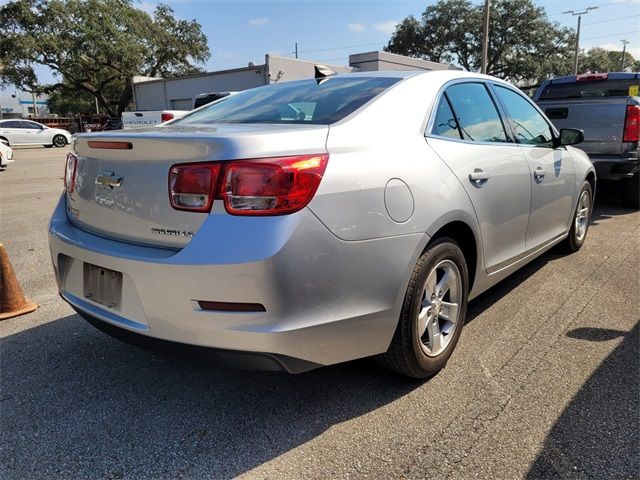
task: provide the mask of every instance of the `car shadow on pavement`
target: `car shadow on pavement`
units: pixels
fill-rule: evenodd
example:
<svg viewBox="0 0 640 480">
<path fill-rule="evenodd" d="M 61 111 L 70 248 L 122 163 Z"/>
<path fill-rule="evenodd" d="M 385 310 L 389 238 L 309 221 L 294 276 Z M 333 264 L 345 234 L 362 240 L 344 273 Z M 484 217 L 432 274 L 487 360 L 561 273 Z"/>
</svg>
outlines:
<svg viewBox="0 0 640 480">
<path fill-rule="evenodd" d="M 202 363 L 155 354 L 121 343 L 94 329 L 76 314 L 5 337 L 0 344 L 0 478 L 225 478 L 237 476 L 315 438 L 332 426 L 379 408 L 407 394 L 422 384 L 390 373 L 365 360 L 320 369 L 299 375 L 226 370 Z"/>
<path fill-rule="evenodd" d="M 515 288 L 550 262 L 568 255 L 557 248 L 553 248 L 524 266 L 470 302 L 468 306 L 467 317 L 465 324 L 468 324 L 503 297 L 507 295 Z M 596 201 L 592 218 L 590 225 L 596 225 L 598 221 L 620 215 L 634 213 L 633 209 L 625 206 L 619 201 L 613 192 L 609 191 L 600 197 L 596 197 Z"/>
<path fill-rule="evenodd" d="M 526 477 L 531 480 L 545 478 L 636 478 L 640 469 L 640 458 L 637 453 L 640 442 L 640 354 L 640 322 L 629 332 L 595 328 L 590 329 L 580 328 L 565 334 L 579 341 L 609 341 L 621 336 L 625 337 L 621 344 L 608 356 L 577 393 L 548 434 L 541 452 L 532 465 Z"/>
</svg>

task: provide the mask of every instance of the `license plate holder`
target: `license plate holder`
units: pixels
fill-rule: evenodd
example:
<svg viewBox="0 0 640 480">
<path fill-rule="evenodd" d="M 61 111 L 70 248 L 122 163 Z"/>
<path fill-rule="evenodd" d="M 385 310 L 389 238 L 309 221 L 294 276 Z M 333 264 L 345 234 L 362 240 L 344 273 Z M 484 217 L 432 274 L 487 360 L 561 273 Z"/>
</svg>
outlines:
<svg viewBox="0 0 640 480">
<path fill-rule="evenodd" d="M 121 305 L 122 293 L 123 273 L 88 263 L 84 263 L 83 268 L 83 294 L 85 298 L 103 305 L 110 309 L 119 309 Z"/>
</svg>

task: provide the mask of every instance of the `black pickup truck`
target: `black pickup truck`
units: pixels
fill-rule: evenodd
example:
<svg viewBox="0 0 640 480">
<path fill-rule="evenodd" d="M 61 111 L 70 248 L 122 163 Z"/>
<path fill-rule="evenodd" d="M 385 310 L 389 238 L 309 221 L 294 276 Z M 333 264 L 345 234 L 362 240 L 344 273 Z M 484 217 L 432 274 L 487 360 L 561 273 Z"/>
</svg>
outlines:
<svg viewBox="0 0 640 480">
<path fill-rule="evenodd" d="M 640 202 L 639 183 L 640 95 L 638 91 L 640 83 L 640 73 L 590 73 L 581 75 L 556 78 L 543 82 L 535 94 L 533 99 L 557 128 L 577 128 L 583 130 L 585 139 L 579 147 L 588 154 L 595 167 L 598 181 L 612 181 L 621 182 L 621 190 L 625 203 L 637 208 Z"/>
</svg>

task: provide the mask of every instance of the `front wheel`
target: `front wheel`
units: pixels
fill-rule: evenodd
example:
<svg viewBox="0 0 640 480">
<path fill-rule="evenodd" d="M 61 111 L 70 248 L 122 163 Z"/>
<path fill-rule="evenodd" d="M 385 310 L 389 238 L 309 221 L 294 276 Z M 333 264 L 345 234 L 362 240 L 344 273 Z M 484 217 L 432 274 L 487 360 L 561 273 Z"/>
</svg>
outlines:
<svg viewBox="0 0 640 480">
<path fill-rule="evenodd" d="M 454 240 L 447 238 L 439 238 L 421 256 L 412 273 L 398 324 L 393 339 L 387 352 L 376 357 L 379 363 L 390 369 L 414 378 L 427 378 L 434 375 L 445 366 L 455 347 L 460 335 L 466 315 L 468 292 L 468 273 L 464 255 Z"/>
<path fill-rule="evenodd" d="M 63 147 L 67 145 L 67 141 L 65 137 L 62 135 L 55 135 L 53 139 L 53 145 L 56 147 Z"/>
<path fill-rule="evenodd" d="M 592 198 L 592 189 L 590 183 L 585 181 L 582 186 L 572 221 L 568 237 L 560 244 L 560 248 L 567 253 L 572 253 L 577 251 L 581 248 L 585 241 L 592 213 L 593 202 Z"/>
</svg>

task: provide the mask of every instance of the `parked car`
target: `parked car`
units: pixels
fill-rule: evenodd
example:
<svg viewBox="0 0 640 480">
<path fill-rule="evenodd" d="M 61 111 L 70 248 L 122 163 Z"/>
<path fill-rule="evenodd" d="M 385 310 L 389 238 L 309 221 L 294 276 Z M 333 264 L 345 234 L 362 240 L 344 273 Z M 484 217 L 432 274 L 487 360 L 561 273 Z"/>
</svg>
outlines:
<svg viewBox="0 0 640 480">
<path fill-rule="evenodd" d="M 122 113 L 122 128 L 126 130 L 134 128 L 141 128 L 159 125 L 165 122 L 183 117 L 185 115 L 190 111 L 186 110 L 164 110 L 162 111 L 131 111 Z"/>
<path fill-rule="evenodd" d="M 567 127 L 583 129 L 586 141 L 580 146 L 590 157 L 595 167 L 599 180 L 620 182 L 624 200 L 628 204 L 637 208 L 640 202 L 639 152 L 640 124 L 640 73 L 589 73 L 584 75 L 561 77 L 545 81 L 534 95 L 534 99 L 558 129 Z"/>
<path fill-rule="evenodd" d="M 6 169 L 9 163 L 14 163 L 13 156 L 13 151 L 9 145 L 4 141 L 0 141 L 0 170 Z"/>
<path fill-rule="evenodd" d="M 184 117 L 191 110 L 177 110 L 147 111 L 142 110 L 136 111 L 122 112 L 122 129 L 128 129 L 161 125 L 164 123 Z M 196 97 L 193 103 L 193 109 L 199 108 L 222 98 L 232 95 L 238 92 L 212 92 L 200 94 Z"/>
<path fill-rule="evenodd" d="M 60 295 L 89 322 L 112 335 L 133 343 L 196 348 L 238 361 L 259 358 L 259 367 L 295 372 L 373 355 L 385 366 L 412 377 L 428 377 L 444 367 L 457 342 L 465 320 L 467 302 L 557 244 L 572 253 L 584 244 L 591 215 L 596 175 L 586 154 L 570 146 L 583 140 L 581 130 L 556 130 L 536 105 L 510 84 L 492 77 L 458 71 L 370 72 L 288 82 L 248 90 L 207 106 L 167 125 L 140 131 L 79 134 L 66 162 L 65 187 L 49 226 L 50 249 Z M 279 112 L 305 103 L 305 115 L 297 118 Z"/>
<path fill-rule="evenodd" d="M 0 140 L 6 140 L 11 146 L 30 145 L 43 145 L 46 147 L 63 147 L 71 142 L 71 134 L 66 130 L 54 128 L 50 128 L 45 125 L 29 120 L 23 119 L 12 119 L 0 121 Z"/>
</svg>

